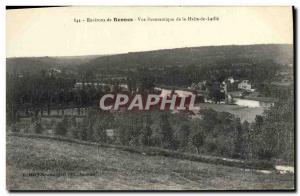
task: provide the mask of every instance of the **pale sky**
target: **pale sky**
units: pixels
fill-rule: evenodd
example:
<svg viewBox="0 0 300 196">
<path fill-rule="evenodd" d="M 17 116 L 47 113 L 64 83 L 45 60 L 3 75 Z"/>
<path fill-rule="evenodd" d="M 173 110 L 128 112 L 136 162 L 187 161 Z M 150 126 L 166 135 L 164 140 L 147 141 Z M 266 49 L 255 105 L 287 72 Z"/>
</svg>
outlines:
<svg viewBox="0 0 300 196">
<path fill-rule="evenodd" d="M 41 56 L 69 56 L 78 55 L 111 54 L 172 48 L 206 46 L 213 45 L 234 45 L 278 43 L 293 44 L 292 7 L 62 7 L 60 8 L 47 8 L 33 9 L 11 10 L 6 11 L 6 57 Z M 176 19 L 178 17 L 218 17 L 219 21 L 182 22 L 184 21 L 166 22 L 139 22 L 137 17 L 148 18 L 146 17 L 157 18 L 167 17 Z M 105 19 L 114 17 L 121 18 L 133 18 L 134 22 L 98 22 L 90 23 L 84 22 L 78 23 L 74 22 L 74 18 L 78 19 L 95 18 L 101 18 Z"/>
</svg>

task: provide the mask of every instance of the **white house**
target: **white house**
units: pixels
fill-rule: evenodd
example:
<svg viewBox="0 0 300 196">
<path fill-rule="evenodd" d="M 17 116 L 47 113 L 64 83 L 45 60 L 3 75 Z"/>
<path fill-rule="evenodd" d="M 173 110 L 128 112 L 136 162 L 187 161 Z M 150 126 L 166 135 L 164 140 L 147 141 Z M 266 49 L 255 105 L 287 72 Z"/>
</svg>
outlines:
<svg viewBox="0 0 300 196">
<path fill-rule="evenodd" d="M 254 89 L 253 89 L 251 84 L 249 80 L 244 80 L 238 84 L 238 89 L 245 90 L 250 92 L 254 92 L 256 90 Z"/>
<path fill-rule="evenodd" d="M 115 135 L 115 130 L 113 129 L 106 129 L 106 136 L 110 138 L 113 138 Z"/>
<path fill-rule="evenodd" d="M 234 77 L 229 77 L 228 80 L 229 83 L 232 84 L 236 81 L 232 78 Z"/>
</svg>

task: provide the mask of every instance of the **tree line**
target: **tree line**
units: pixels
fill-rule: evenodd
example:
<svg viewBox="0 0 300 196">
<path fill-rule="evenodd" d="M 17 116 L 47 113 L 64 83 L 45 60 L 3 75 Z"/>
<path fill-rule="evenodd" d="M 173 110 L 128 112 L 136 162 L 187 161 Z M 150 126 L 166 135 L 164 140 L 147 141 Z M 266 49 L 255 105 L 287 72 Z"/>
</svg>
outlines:
<svg viewBox="0 0 300 196">
<path fill-rule="evenodd" d="M 49 129 L 53 130 L 56 135 L 74 138 L 87 141 L 106 143 L 136 147 L 156 147 L 190 153 L 212 155 L 233 158 L 253 160 L 279 160 L 287 162 L 293 162 L 294 154 L 294 120 L 293 99 L 291 98 L 286 101 L 281 101 L 277 103 L 262 115 L 256 117 L 255 122 L 251 123 L 246 121 L 242 122 L 232 114 L 225 112 L 218 112 L 211 109 L 202 110 L 200 114 L 202 118 L 195 118 L 193 119 L 182 113 L 173 114 L 167 111 L 127 112 L 113 112 L 102 111 L 95 109 L 90 109 L 87 116 L 80 120 L 73 117 L 64 116 L 60 122 L 54 120 L 49 122 L 36 119 L 26 128 L 25 132 L 44 134 Z M 17 132 L 21 129 L 13 125 L 13 131 Z M 113 132 L 108 135 L 108 131 Z"/>
</svg>

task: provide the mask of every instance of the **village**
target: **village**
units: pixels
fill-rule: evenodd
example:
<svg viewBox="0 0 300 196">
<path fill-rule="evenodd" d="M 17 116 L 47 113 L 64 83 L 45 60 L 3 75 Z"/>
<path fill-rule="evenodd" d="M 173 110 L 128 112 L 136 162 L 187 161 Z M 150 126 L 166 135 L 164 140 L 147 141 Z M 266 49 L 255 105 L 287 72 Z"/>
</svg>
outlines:
<svg viewBox="0 0 300 196">
<path fill-rule="evenodd" d="M 173 89 L 175 88 L 163 88 L 158 86 L 153 88 L 153 91 L 161 97 L 176 95 L 179 97 L 188 97 L 194 95 L 196 96 L 196 103 L 222 104 L 231 105 L 236 105 L 253 108 L 258 107 L 269 107 L 275 104 L 274 103 L 275 99 L 266 97 L 264 97 L 257 92 L 250 80 L 235 80 L 232 76 L 220 83 L 217 89 L 218 97 L 214 97 L 210 96 L 210 90 L 207 84 L 206 80 L 198 82 L 194 82 L 189 86 L 185 88 Z M 99 82 L 88 82 L 84 83 L 78 82 L 74 84 L 74 89 L 81 89 L 85 87 L 83 86 L 89 87 L 106 89 L 110 92 L 127 93 L 131 93 L 127 83 L 108 84 Z M 134 92 L 139 92 L 138 87 Z"/>
</svg>

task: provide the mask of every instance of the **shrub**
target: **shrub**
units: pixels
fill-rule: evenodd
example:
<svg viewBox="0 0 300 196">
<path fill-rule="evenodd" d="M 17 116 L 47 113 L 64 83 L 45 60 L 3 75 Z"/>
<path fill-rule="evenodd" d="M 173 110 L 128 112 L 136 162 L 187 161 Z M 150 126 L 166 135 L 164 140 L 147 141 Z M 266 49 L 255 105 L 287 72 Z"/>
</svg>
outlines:
<svg viewBox="0 0 300 196">
<path fill-rule="evenodd" d="M 33 127 L 34 133 L 41 134 L 43 132 L 43 128 L 40 121 L 36 121 L 35 123 L 34 121 L 34 126 Z"/>
<path fill-rule="evenodd" d="M 11 129 L 12 132 L 20 132 L 20 131 L 16 125 L 17 124 L 12 124 Z"/>
<path fill-rule="evenodd" d="M 76 139 L 77 139 L 81 138 L 79 136 L 79 130 L 76 128 L 78 127 L 72 126 L 68 129 L 68 131 L 71 136 L 72 137 Z"/>
<path fill-rule="evenodd" d="M 55 127 L 55 134 L 65 136 L 68 130 L 67 131 L 67 127 L 65 123 L 63 123 L 63 120 L 62 122 L 58 122 Z"/>
</svg>

